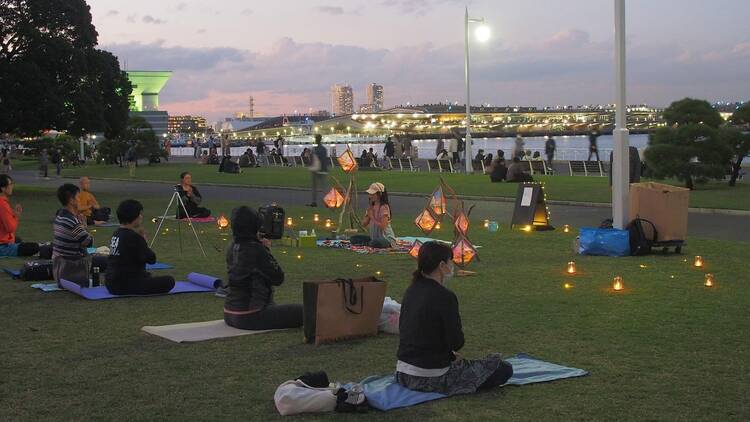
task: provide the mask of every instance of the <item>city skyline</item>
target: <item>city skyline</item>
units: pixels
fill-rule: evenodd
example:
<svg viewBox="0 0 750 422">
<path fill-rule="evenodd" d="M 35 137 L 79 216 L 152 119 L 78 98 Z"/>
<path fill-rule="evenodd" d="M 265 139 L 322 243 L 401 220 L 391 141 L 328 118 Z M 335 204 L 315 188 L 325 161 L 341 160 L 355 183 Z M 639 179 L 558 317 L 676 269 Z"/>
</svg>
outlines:
<svg viewBox="0 0 750 422">
<path fill-rule="evenodd" d="M 201 114 L 213 121 L 247 108 L 248 95 L 255 96 L 255 113 L 266 115 L 329 109 L 329 86 L 341 80 L 358 88 L 377 81 L 388 89 L 386 105 L 463 101 L 462 2 L 450 0 L 351 2 L 292 1 L 283 10 L 273 5 L 223 1 L 209 5 L 194 1 L 147 2 L 138 0 L 125 4 L 111 0 L 98 0 L 90 4 L 101 47 L 114 52 L 128 69 L 172 70 L 174 75 L 161 94 L 162 108 L 173 114 Z M 473 104 L 545 106 L 559 104 L 596 104 L 613 102 L 612 3 L 593 0 L 571 0 L 567 3 L 499 5 L 496 1 L 469 1 L 471 15 L 486 17 L 494 35 L 488 44 L 472 46 Z M 750 35 L 743 29 L 750 15 L 750 4 L 721 0 L 708 7 L 698 0 L 651 2 L 636 0 L 628 1 L 628 102 L 663 106 L 684 96 L 731 101 L 750 99 Z"/>
</svg>

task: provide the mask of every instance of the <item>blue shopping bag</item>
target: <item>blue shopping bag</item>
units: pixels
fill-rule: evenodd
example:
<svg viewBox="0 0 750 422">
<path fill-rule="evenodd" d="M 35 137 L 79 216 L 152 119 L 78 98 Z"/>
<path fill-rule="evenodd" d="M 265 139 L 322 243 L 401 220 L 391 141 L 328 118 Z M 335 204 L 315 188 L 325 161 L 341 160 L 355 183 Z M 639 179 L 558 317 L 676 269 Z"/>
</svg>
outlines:
<svg viewBox="0 0 750 422">
<path fill-rule="evenodd" d="M 593 228 L 589 227 L 580 229 L 579 242 L 579 254 L 584 255 L 617 256 L 630 256 L 630 251 L 629 232 L 626 230 L 622 230 L 611 228 Z"/>
</svg>

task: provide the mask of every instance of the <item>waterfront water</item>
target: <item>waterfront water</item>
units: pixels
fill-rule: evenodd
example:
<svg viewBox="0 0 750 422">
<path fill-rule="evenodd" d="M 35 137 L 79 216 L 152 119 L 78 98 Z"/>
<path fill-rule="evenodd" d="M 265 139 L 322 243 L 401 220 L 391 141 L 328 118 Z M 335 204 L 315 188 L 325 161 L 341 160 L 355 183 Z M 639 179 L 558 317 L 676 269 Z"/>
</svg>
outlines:
<svg viewBox="0 0 750 422">
<path fill-rule="evenodd" d="M 324 145 L 330 150 L 334 148 L 336 153 L 340 154 L 349 145 L 356 156 L 361 155 L 362 151 L 371 148 L 381 157 L 383 153 L 384 137 L 374 138 L 336 136 L 324 137 Z M 588 158 L 589 136 L 559 136 L 555 137 L 557 148 L 555 160 L 584 160 Z M 505 138 L 473 138 L 473 156 L 480 149 L 484 150 L 486 154 L 491 153 L 495 155 L 499 149 L 504 151 L 506 157 L 511 157 L 515 143 L 515 137 Z M 312 147 L 312 138 L 296 138 L 287 140 L 284 149 L 284 155 L 289 156 L 300 155 L 303 149 Z M 420 159 L 434 159 L 437 140 L 416 140 L 412 142 Z M 613 147 L 613 137 L 609 135 L 601 135 L 598 139 L 598 147 L 601 160 L 607 160 Z M 526 137 L 524 141 L 526 150 L 537 151 L 544 157 L 544 145 L 546 141 L 544 137 Z M 629 137 L 630 145 L 642 150 L 648 145 L 648 134 L 636 134 Z M 193 156 L 193 149 L 172 147 L 172 155 L 179 156 Z M 248 147 L 231 147 L 231 156 L 240 156 Z M 273 146 L 272 142 L 267 142 L 267 147 Z"/>
</svg>

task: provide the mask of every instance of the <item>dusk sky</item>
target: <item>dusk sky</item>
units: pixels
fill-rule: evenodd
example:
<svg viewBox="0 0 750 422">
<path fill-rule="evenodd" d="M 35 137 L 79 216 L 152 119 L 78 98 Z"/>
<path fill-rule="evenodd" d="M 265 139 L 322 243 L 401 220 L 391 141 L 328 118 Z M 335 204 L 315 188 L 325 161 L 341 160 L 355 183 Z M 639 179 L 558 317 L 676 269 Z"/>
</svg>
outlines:
<svg viewBox="0 0 750 422">
<path fill-rule="evenodd" d="M 122 67 L 135 70 L 172 70 L 174 74 L 160 95 L 161 108 L 172 114 L 199 114 L 213 121 L 246 109 L 248 95 L 254 95 L 256 114 L 272 115 L 330 108 L 329 87 L 336 82 L 353 85 L 355 107 L 366 102 L 365 85 L 374 81 L 384 86 L 386 108 L 397 104 L 449 101 L 464 102 L 463 35 L 463 9 L 466 1 L 442 0 L 308 0 L 264 1 L 216 0 L 210 2 L 186 0 L 89 0 L 101 47 L 118 55 Z M 472 102 L 496 105 L 539 105 L 613 103 L 613 0 L 522 1 L 469 0 L 470 15 L 486 18 L 493 35 L 487 44 L 472 43 Z M 750 0 L 628 0 L 627 4 L 628 46 L 628 102 L 667 106 L 671 101 L 689 96 L 716 101 L 750 100 Z"/>
</svg>

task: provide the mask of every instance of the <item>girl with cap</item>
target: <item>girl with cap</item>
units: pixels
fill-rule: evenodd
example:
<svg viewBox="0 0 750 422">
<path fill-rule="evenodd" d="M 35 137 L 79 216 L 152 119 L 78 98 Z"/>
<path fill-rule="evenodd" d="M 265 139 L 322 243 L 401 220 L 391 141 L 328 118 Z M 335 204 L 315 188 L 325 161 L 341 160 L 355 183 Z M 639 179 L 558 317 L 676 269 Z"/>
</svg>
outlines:
<svg viewBox="0 0 750 422">
<path fill-rule="evenodd" d="M 233 239 L 227 251 L 226 259 L 228 274 L 228 285 L 224 308 L 224 319 L 226 324 L 239 329 L 254 330 L 293 328 L 303 326 L 303 310 L 300 304 L 275 305 L 273 301 L 273 287 L 282 285 L 284 278 L 284 272 L 270 252 L 270 241 L 259 238 L 260 219 L 257 213 L 248 207 L 242 206 L 233 210 L 231 219 Z"/>
<path fill-rule="evenodd" d="M 369 246 L 377 248 L 390 248 L 396 241 L 396 237 L 391 226 L 391 211 L 385 186 L 381 183 L 375 181 L 366 191 L 369 196 L 369 203 L 366 215 L 362 221 L 364 228 L 369 226 L 370 242 Z"/>
<path fill-rule="evenodd" d="M 470 394 L 482 389 L 503 385 L 513 374 L 512 366 L 501 359 L 500 354 L 494 353 L 477 360 L 463 359 L 458 352 L 465 344 L 457 296 L 446 287 L 455 270 L 452 260 L 453 254 L 450 247 L 436 242 L 426 242 L 421 246 L 418 256 L 418 263 L 411 285 L 407 288 L 402 301 L 399 325 L 399 345 L 397 353 L 396 382 L 409 389 L 426 392 L 433 392 L 447 395 Z"/>
</svg>

